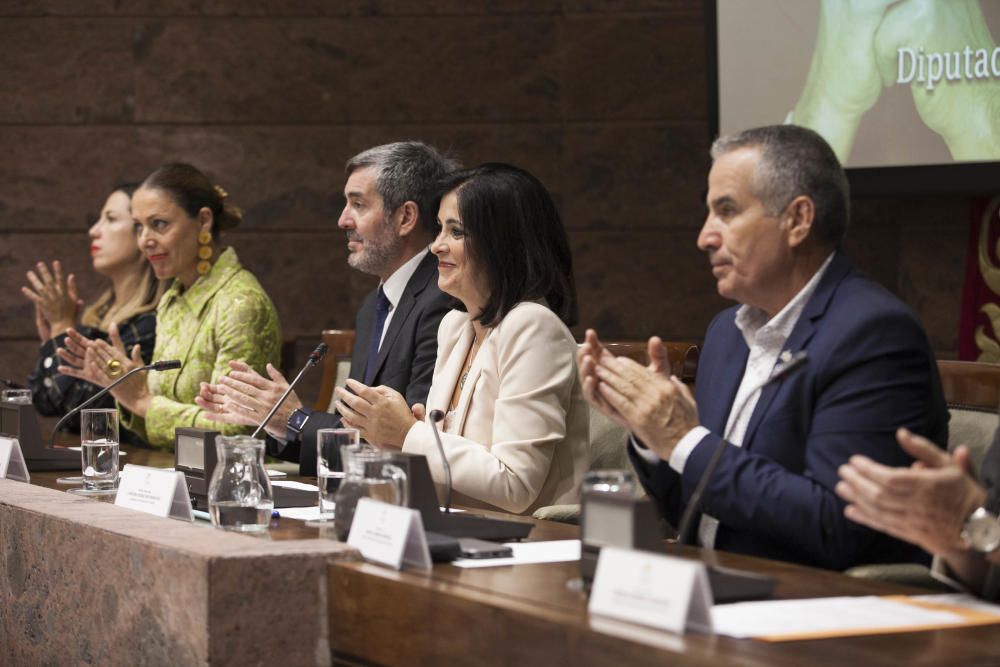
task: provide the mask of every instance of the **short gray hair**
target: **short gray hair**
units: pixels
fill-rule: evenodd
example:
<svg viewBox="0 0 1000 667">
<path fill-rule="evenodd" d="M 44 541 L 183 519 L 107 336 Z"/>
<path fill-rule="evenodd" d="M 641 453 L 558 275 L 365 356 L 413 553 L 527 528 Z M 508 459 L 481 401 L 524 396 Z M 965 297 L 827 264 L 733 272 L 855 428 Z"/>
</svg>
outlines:
<svg viewBox="0 0 1000 667">
<path fill-rule="evenodd" d="M 759 149 L 760 155 L 751 186 L 753 193 L 763 204 L 769 215 L 779 215 L 796 196 L 807 195 L 814 202 L 815 214 L 811 235 L 825 246 L 834 247 L 840 244 L 848 228 L 850 191 L 846 176 L 832 148 L 818 133 L 803 127 L 792 125 L 776 125 L 749 129 L 732 135 L 719 137 L 710 148 L 713 162 L 728 153 L 744 148 Z"/>
<path fill-rule="evenodd" d="M 407 141 L 381 145 L 366 150 L 349 159 L 346 164 L 346 173 L 349 177 L 355 170 L 371 167 L 375 168 L 376 190 L 383 201 L 383 207 L 387 214 L 394 212 L 407 201 L 416 202 L 418 209 L 419 221 L 422 227 L 433 235 L 436 231 L 437 208 L 440 198 L 438 182 L 459 167 L 456 161 L 444 156 L 433 147 L 417 141 Z"/>
</svg>

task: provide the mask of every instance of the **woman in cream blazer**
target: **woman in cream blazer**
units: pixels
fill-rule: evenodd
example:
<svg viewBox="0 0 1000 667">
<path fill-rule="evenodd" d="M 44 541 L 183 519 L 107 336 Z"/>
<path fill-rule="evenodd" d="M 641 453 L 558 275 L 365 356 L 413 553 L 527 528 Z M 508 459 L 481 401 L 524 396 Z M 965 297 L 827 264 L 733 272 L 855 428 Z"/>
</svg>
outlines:
<svg viewBox="0 0 1000 667">
<path fill-rule="evenodd" d="M 446 414 L 439 427 L 452 474 L 455 503 L 524 514 L 546 505 L 576 502 L 579 483 L 588 465 L 588 410 L 575 369 L 576 344 L 567 326 L 575 321 L 576 307 L 569 246 L 558 213 L 544 185 L 525 171 L 507 165 L 489 164 L 454 174 L 445 182 L 439 214 L 440 233 L 430 248 L 439 259 L 439 288 L 456 298 L 458 308 L 443 319 L 438 332 L 438 354 L 426 409 L 419 405 L 410 410 L 402 396 L 387 387 L 368 387 L 350 380 L 349 391 L 338 390 L 338 409 L 347 425 L 358 427 L 369 442 L 427 456 L 436 484 L 443 490 L 444 474 L 428 415 L 437 409 Z"/>
</svg>

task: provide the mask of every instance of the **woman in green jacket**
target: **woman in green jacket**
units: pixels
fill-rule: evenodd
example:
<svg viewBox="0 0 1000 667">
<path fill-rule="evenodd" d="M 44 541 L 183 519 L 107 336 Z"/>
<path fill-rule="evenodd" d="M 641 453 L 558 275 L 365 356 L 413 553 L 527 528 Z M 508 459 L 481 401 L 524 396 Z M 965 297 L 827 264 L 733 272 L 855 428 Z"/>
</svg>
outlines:
<svg viewBox="0 0 1000 667">
<path fill-rule="evenodd" d="M 255 277 L 240 265 L 234 249 L 219 246 L 219 234 L 238 225 L 243 214 L 227 200 L 227 193 L 190 164 L 168 163 L 150 174 L 132 197 L 132 212 L 139 246 L 159 279 L 174 279 L 159 303 L 153 361 L 179 359 L 183 366 L 177 370 L 138 374 L 112 391 L 122 413 L 122 424 L 156 447 L 169 448 L 174 444 L 174 428 L 195 426 L 235 434 L 248 429 L 208 421 L 194 401 L 202 382 L 215 382 L 229 370 L 229 360 L 243 360 L 262 374 L 268 362 L 277 366 L 281 343 L 280 328 L 275 308 Z M 105 387 L 122 374 L 143 364 L 137 346 L 128 352 L 114 334 L 109 342 L 88 339 L 73 331 L 60 355 L 66 363 L 59 371 Z"/>
</svg>

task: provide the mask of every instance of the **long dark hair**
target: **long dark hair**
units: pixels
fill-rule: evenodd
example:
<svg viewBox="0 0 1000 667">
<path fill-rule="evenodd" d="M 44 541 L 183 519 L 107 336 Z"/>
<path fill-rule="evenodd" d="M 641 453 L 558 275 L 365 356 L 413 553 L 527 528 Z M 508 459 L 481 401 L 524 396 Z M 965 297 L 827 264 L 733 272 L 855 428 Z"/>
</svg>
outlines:
<svg viewBox="0 0 1000 667">
<path fill-rule="evenodd" d="M 491 295 L 477 318 L 484 326 L 495 326 L 520 302 L 544 299 L 551 310 L 568 326 L 575 324 L 578 316 L 570 248 L 563 224 L 549 192 L 538 179 L 523 169 L 502 163 L 487 163 L 474 168 L 458 171 L 446 177 L 441 184 L 441 196 L 457 190 L 458 209 L 465 235 L 465 248 L 473 264 L 485 274 Z"/>
</svg>

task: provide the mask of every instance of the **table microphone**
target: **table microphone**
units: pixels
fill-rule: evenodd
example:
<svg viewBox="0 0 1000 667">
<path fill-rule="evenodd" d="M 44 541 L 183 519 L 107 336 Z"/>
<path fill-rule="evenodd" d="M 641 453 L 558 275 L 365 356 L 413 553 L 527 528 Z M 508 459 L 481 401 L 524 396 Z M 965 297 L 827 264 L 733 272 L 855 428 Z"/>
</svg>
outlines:
<svg viewBox="0 0 1000 667">
<path fill-rule="evenodd" d="M 683 514 L 678 528 L 677 547 L 685 544 L 687 535 L 699 507 L 708 483 L 719 463 L 728 443 L 728 438 L 722 437 L 700 478 Z M 808 356 L 805 349 L 789 356 L 785 362 L 774 368 L 768 378 L 752 391 L 747 394 L 743 402 L 739 407 L 739 411 L 743 410 L 750 397 L 760 390 L 772 384 L 785 379 L 805 365 L 808 360 Z"/>
<path fill-rule="evenodd" d="M 286 399 L 308 370 L 319 363 L 326 354 L 328 347 L 326 344 L 321 342 L 310 354 L 301 370 L 289 385 L 283 394 L 279 398 L 265 417 L 252 434 L 250 438 L 257 438 L 260 433 Z"/>
<path fill-rule="evenodd" d="M 452 536 L 504 541 L 514 539 L 524 539 L 531 531 L 533 524 L 520 521 L 493 518 L 466 513 L 451 513 L 452 474 L 437 425 L 446 416 L 442 410 L 430 410 L 428 417 L 445 474 L 446 493 L 445 506 L 441 508 L 429 465 L 429 456 L 399 453 L 404 459 L 411 458 L 408 469 L 411 485 L 411 506 L 420 510 L 426 532 Z"/>
<path fill-rule="evenodd" d="M 442 410 L 435 409 L 429 413 L 430 421 L 436 444 L 438 449 L 445 473 L 446 483 L 446 491 L 445 514 L 450 513 L 450 506 L 452 487 L 452 481 L 450 465 L 445 454 L 443 446 L 437 426 L 437 422 L 442 421 L 445 415 Z"/>
<path fill-rule="evenodd" d="M 172 370 L 180 368 L 182 364 L 179 360 L 163 360 L 133 369 L 125 374 L 97 393 L 89 399 L 69 412 L 59 420 L 53 428 L 49 445 L 52 446 L 58 429 L 70 418 L 84 409 L 105 395 L 117 386 L 136 373 L 148 371 L 161 371 Z"/>
</svg>

